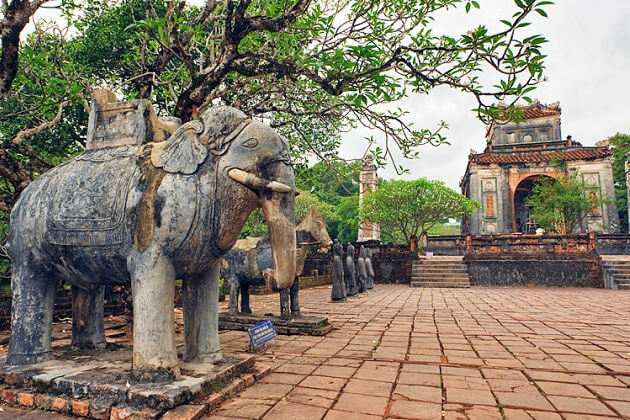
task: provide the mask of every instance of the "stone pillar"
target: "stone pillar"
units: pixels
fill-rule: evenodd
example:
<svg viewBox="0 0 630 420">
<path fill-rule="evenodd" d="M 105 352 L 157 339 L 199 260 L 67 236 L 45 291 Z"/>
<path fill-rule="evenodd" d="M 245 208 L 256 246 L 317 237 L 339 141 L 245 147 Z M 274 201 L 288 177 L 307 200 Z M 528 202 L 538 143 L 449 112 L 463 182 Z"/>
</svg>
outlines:
<svg viewBox="0 0 630 420">
<path fill-rule="evenodd" d="M 371 156 L 366 156 L 364 159 L 362 170 L 360 174 L 359 199 L 359 207 L 361 207 L 364 197 L 368 192 L 376 190 L 378 185 L 377 168 Z M 364 242 L 373 240 L 380 241 L 380 227 L 369 222 L 363 222 L 359 228 L 358 235 L 358 242 Z"/>
</svg>

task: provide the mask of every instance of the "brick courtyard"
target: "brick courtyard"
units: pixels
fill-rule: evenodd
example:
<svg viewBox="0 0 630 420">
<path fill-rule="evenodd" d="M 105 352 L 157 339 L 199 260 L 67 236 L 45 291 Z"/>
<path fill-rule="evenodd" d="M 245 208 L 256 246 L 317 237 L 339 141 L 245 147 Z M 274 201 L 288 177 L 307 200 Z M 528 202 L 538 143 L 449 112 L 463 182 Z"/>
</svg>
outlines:
<svg viewBox="0 0 630 420">
<path fill-rule="evenodd" d="M 524 288 L 421 289 L 402 285 L 376 285 L 374 290 L 343 303 L 330 303 L 330 287 L 303 290 L 300 296 L 303 314 L 328 316 L 336 328 L 325 337 L 297 336 L 279 336 L 258 355 L 259 364 L 271 368 L 272 372 L 213 411 L 212 419 L 371 419 L 394 418 L 417 419 L 577 419 L 630 418 L 630 291 L 568 288 L 564 289 Z M 36 418 L 70 419 L 56 414 L 21 410 L 0 406 L 0 417 L 29 420 Z M 242 351 L 249 345 L 246 332 L 223 331 L 221 335 L 223 348 Z M 278 295 L 252 296 L 252 307 L 256 313 L 279 312 Z M 70 320 L 57 324 L 54 346 L 69 344 Z M 126 340 L 125 335 L 107 333 L 110 341 Z M 175 316 L 181 325 L 181 309 Z M 0 354 L 7 350 L 5 345 L 0 347 Z"/>
<path fill-rule="evenodd" d="M 374 290 L 344 303 L 329 303 L 330 287 L 302 291 L 300 298 L 304 314 L 328 316 L 336 329 L 325 337 L 280 336 L 261 353 L 259 360 L 271 366 L 273 372 L 214 411 L 214 418 L 315 419 L 370 419 L 393 418 L 434 419 L 494 419 L 562 419 L 630 418 L 630 292 L 589 289 L 502 288 L 442 289 L 415 289 L 400 285 L 377 285 Z M 255 313 L 278 312 L 277 296 L 252 296 Z M 245 333 L 226 332 L 222 334 L 225 347 L 242 348 L 248 343 Z"/>
</svg>

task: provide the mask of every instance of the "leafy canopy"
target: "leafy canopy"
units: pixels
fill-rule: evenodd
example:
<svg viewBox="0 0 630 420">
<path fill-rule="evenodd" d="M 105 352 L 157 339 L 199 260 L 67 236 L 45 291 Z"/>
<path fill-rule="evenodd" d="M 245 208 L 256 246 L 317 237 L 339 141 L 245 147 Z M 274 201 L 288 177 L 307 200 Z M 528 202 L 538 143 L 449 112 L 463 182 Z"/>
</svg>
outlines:
<svg viewBox="0 0 630 420">
<path fill-rule="evenodd" d="M 453 190 L 445 186 L 443 182 L 421 178 L 413 181 L 397 180 L 383 181 L 376 191 L 367 194 L 360 208 L 360 220 L 380 225 L 381 235 L 384 241 L 408 243 L 413 235 L 418 236 L 426 234 L 430 229 L 445 222 L 450 218 L 459 218 L 467 216 L 480 207 L 478 202 L 470 200 Z"/>
</svg>

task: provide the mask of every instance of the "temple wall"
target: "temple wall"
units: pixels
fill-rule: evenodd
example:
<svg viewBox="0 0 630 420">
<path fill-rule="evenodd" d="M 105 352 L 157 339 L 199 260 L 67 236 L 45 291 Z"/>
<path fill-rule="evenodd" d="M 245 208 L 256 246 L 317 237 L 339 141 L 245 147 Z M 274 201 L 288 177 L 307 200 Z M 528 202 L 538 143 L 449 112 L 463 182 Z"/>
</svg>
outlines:
<svg viewBox="0 0 630 420">
<path fill-rule="evenodd" d="M 614 182 L 610 160 L 603 161 L 576 161 L 566 163 L 569 170 L 578 170 L 585 182 L 587 186 L 598 187 L 604 202 L 600 209 L 596 212 L 587 216 L 584 221 L 584 227 L 587 232 L 594 232 L 615 233 L 619 232 L 619 218 L 615 200 Z"/>
<path fill-rule="evenodd" d="M 482 207 L 473 213 L 468 220 L 468 230 L 463 234 L 480 235 L 489 235 L 513 233 L 513 196 L 518 185 L 524 180 L 533 176 L 543 175 L 555 178 L 565 175 L 565 172 L 548 163 L 534 164 L 516 164 L 508 166 L 499 166 L 498 164 L 482 165 L 471 163 L 467 173 L 466 185 L 468 198 L 479 202 Z M 584 232 L 591 232 L 614 233 L 619 232 L 619 219 L 615 201 L 614 182 L 609 158 L 590 161 L 567 161 L 567 168 L 569 172 L 576 170 L 581 174 L 587 185 L 597 187 L 601 193 L 602 197 L 608 199 L 597 212 L 588 215 L 582 223 Z M 495 207 L 491 210 L 487 209 L 490 205 Z"/>
</svg>

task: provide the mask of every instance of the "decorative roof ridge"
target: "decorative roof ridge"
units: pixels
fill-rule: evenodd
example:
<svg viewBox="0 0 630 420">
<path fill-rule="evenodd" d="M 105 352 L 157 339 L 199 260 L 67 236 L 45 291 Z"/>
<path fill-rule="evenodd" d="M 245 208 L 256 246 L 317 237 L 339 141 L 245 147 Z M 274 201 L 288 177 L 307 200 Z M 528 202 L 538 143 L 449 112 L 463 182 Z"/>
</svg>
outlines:
<svg viewBox="0 0 630 420">
<path fill-rule="evenodd" d="M 485 150 L 484 152 L 479 153 L 471 149 L 469 155 L 469 156 L 473 157 L 492 154 L 516 154 L 539 153 L 547 154 L 556 153 L 563 153 L 569 151 L 575 150 L 596 151 L 608 151 L 612 152 L 612 149 L 607 145 L 597 146 L 599 145 L 591 146 L 581 146 L 576 146 L 554 149 L 541 149 L 519 150 L 495 150 L 489 151 Z"/>
<path fill-rule="evenodd" d="M 555 158 L 565 161 L 583 160 L 587 160 L 610 157 L 614 152 L 608 147 L 574 147 L 561 149 L 547 150 L 513 151 L 504 152 L 494 151 L 487 151 L 483 153 L 469 156 L 469 163 L 473 162 L 481 164 L 503 163 L 507 164 L 526 163 L 538 163 L 547 162 Z"/>
</svg>

